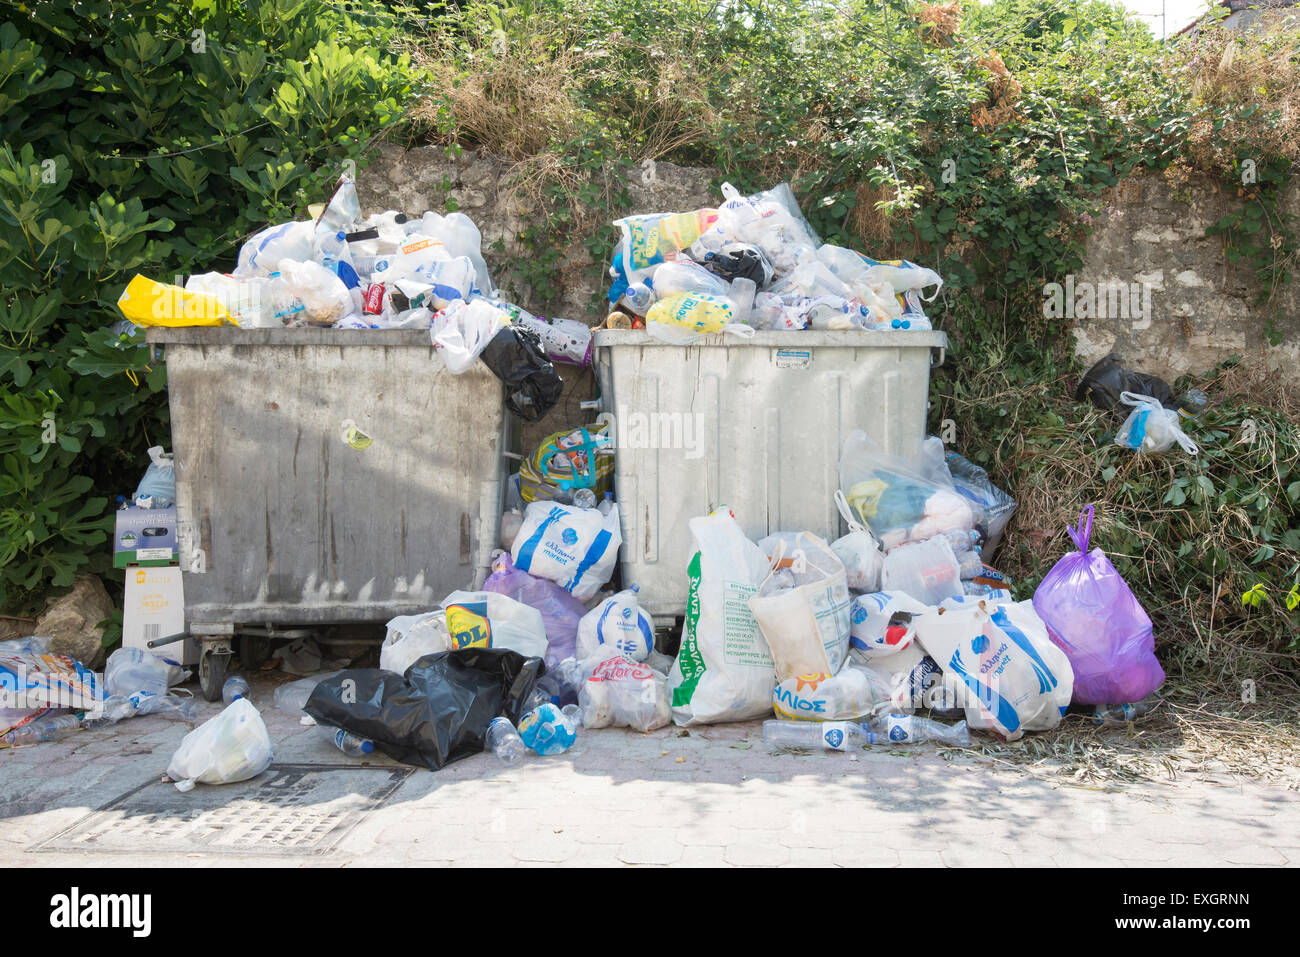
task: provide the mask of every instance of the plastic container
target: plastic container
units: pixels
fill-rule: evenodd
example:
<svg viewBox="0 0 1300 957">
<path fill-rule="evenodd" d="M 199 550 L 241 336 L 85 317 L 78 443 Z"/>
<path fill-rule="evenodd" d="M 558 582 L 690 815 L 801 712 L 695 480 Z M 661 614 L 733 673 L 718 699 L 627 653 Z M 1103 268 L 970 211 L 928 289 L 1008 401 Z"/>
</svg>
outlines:
<svg viewBox="0 0 1300 957">
<path fill-rule="evenodd" d="M 81 728 L 81 720 L 74 713 L 61 715 L 48 715 L 37 719 L 22 727 L 7 732 L 0 740 L 11 747 L 23 747 L 55 740 L 66 736 Z"/>
<path fill-rule="evenodd" d="M 374 745 L 372 741 L 353 734 L 343 729 L 326 729 L 331 732 L 330 739 L 339 750 L 352 757 L 361 757 L 373 753 Z"/>
<path fill-rule="evenodd" d="M 527 749 L 513 724 L 505 717 L 497 717 L 488 726 L 485 738 L 485 749 L 491 751 L 502 763 L 509 764 L 516 762 L 525 755 Z"/>
<path fill-rule="evenodd" d="M 763 722 L 763 737 L 766 744 L 774 748 L 819 749 L 842 751 L 858 750 L 867 743 L 867 736 L 859 725 L 850 721 L 815 722 L 778 720 L 773 719 Z"/>
<path fill-rule="evenodd" d="M 569 719 L 554 703 L 544 703 L 523 716 L 520 720 L 518 730 L 519 736 L 525 745 L 539 755 L 546 756 L 563 753 L 571 747 L 576 739 L 577 728 L 569 723 Z"/>
<path fill-rule="evenodd" d="M 947 341 L 942 332 L 764 331 L 747 338 L 714 335 L 688 345 L 667 345 L 640 330 L 597 330 L 594 339 L 603 412 L 613 413 L 616 445 L 615 493 L 623 523 L 622 577 L 641 585 L 640 605 L 656 617 L 683 615 L 688 591 L 687 566 L 694 548 L 687 522 L 726 501 L 751 542 L 778 531 L 808 530 L 831 542 L 846 532 L 835 504 L 841 450 L 849 433 L 862 428 L 885 452 L 911 456 L 924 438 L 930 368 L 943 362 Z"/>
</svg>

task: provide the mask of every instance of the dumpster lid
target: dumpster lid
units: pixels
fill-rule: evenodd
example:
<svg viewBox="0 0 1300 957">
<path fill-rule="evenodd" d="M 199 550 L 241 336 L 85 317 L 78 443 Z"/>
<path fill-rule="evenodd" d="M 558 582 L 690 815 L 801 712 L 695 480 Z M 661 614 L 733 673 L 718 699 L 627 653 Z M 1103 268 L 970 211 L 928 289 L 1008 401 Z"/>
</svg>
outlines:
<svg viewBox="0 0 1300 957">
<path fill-rule="evenodd" d="M 948 348 L 946 333 L 938 330 L 842 330 L 838 331 L 800 330 L 760 331 L 748 338 L 727 334 L 708 335 L 686 346 L 663 342 L 643 330 L 602 329 L 593 331 L 593 345 L 597 347 L 642 346 L 662 346 L 667 348 L 722 347 L 735 348 L 754 347 L 794 349 L 828 347 L 877 348 Z"/>
</svg>

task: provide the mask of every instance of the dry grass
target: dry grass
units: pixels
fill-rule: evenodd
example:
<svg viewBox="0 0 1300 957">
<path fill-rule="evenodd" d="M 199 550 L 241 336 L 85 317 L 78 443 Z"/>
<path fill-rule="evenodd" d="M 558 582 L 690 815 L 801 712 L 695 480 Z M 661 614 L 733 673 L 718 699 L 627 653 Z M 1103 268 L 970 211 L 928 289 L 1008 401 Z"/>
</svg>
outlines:
<svg viewBox="0 0 1300 957">
<path fill-rule="evenodd" d="M 926 42 L 943 47 L 951 46 L 960 26 L 961 6 L 959 0 L 943 4 L 933 4 L 921 3 L 914 14 L 922 28 L 922 35 Z"/>
<path fill-rule="evenodd" d="M 1086 715 L 1069 714 L 1055 730 L 1028 735 L 1008 745 L 982 735 L 968 752 L 1046 780 L 1093 789 L 1113 789 L 1157 781 L 1172 781 L 1185 776 L 1229 782 L 1243 779 L 1260 780 L 1294 789 L 1300 788 L 1300 694 L 1266 695 L 1260 690 L 1258 703 L 1245 703 L 1227 696 L 1205 698 L 1195 692 L 1166 685 L 1171 695 L 1158 709 L 1128 727 L 1096 727 Z"/>
<path fill-rule="evenodd" d="M 1017 117 L 1016 104 L 1023 87 L 1009 71 L 998 53 L 993 51 L 977 61 L 977 66 L 989 72 L 992 76 L 986 87 L 986 101 L 972 108 L 972 123 L 978 129 L 1005 125 Z"/>
<path fill-rule="evenodd" d="M 1226 111 L 1227 123 L 1219 129 L 1206 117 L 1191 128 L 1186 141 L 1194 161 L 1208 169 L 1232 170 L 1242 145 L 1258 151 L 1256 155 L 1281 157 L 1293 162 L 1300 158 L 1300 17 L 1293 13 L 1265 13 L 1266 30 L 1248 33 L 1211 28 L 1183 38 L 1171 47 L 1165 69 L 1182 76 L 1197 106 Z M 1246 102 L 1258 108 L 1253 116 L 1241 116 L 1237 111 Z"/>
</svg>

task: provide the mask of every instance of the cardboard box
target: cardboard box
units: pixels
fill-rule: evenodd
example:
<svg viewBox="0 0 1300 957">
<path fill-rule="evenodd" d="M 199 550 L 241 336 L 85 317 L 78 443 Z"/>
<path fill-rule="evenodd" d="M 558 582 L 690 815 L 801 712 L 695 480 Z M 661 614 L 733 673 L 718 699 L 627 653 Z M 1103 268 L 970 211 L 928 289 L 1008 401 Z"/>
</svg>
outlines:
<svg viewBox="0 0 1300 957">
<path fill-rule="evenodd" d="M 177 511 L 175 506 L 159 509 L 144 509 L 130 506 L 117 511 L 114 539 L 114 567 L 125 568 L 131 565 L 158 567 L 177 564 L 179 560 L 177 533 Z"/>
<path fill-rule="evenodd" d="M 154 649 L 147 648 L 147 642 L 186 630 L 182 570 L 177 566 L 158 567 L 131 566 L 127 568 L 123 611 L 123 646 L 139 648 L 181 665 L 198 664 L 199 644 L 193 637 Z"/>
</svg>

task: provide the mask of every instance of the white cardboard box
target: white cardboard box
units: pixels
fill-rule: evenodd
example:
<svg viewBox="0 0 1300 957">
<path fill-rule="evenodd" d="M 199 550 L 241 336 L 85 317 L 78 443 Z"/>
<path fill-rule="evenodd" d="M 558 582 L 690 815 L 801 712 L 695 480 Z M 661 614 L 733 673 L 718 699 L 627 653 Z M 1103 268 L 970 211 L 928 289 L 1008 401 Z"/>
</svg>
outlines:
<svg viewBox="0 0 1300 957">
<path fill-rule="evenodd" d="M 148 641 L 185 631 L 185 611 L 182 572 L 178 566 L 150 567 L 131 565 L 126 568 L 126 576 L 123 619 L 123 646 L 140 648 L 182 665 L 197 665 L 199 654 L 199 643 L 192 638 L 153 649 L 146 648 Z"/>
</svg>

